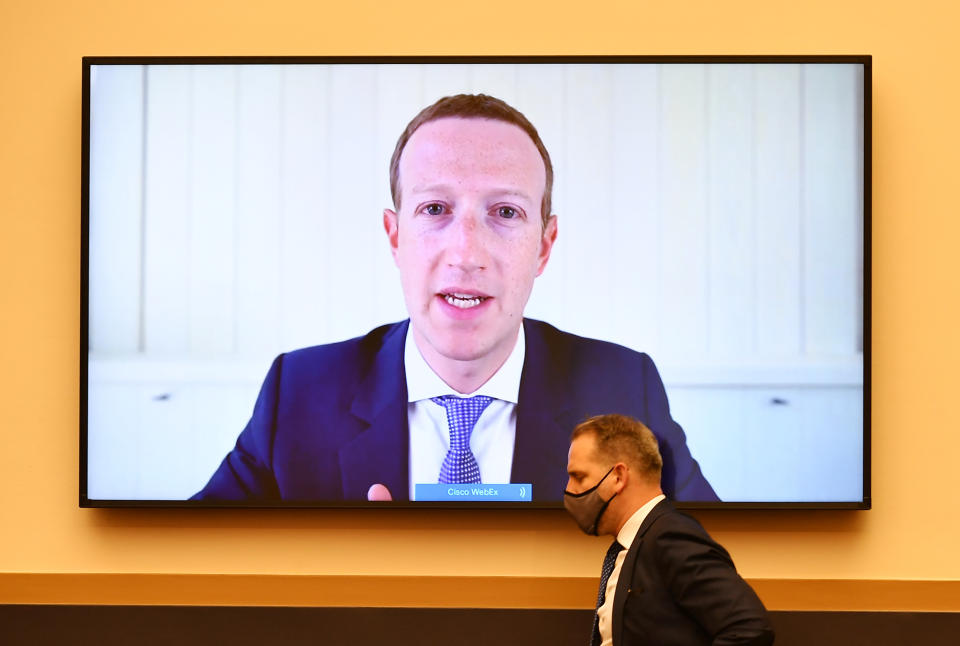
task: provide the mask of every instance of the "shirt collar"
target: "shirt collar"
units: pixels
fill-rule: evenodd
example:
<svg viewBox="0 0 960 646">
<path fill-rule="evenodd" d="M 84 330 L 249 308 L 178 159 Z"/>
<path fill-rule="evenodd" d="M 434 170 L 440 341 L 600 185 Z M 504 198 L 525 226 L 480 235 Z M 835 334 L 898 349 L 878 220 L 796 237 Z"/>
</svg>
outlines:
<svg viewBox="0 0 960 646">
<path fill-rule="evenodd" d="M 631 546 L 641 525 L 651 510 L 661 501 L 665 499 L 665 495 L 659 494 L 647 502 L 632 514 L 618 533 L 617 538 L 617 542 L 626 548 Z"/>
<path fill-rule="evenodd" d="M 491 378 L 473 393 L 465 394 L 457 393 L 440 378 L 429 366 L 418 349 L 409 325 L 405 341 L 404 362 L 408 396 L 408 402 L 414 402 L 438 396 L 450 394 L 464 397 L 476 395 L 484 395 L 516 404 L 518 400 L 520 382 L 525 354 L 525 334 L 521 323 L 515 346 L 505 362 Z"/>
</svg>

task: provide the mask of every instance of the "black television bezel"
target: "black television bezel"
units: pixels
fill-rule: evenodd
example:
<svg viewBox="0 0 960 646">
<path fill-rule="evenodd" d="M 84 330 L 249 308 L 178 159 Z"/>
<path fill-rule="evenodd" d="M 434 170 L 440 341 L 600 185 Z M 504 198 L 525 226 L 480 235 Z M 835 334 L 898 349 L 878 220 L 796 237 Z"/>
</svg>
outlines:
<svg viewBox="0 0 960 646">
<path fill-rule="evenodd" d="M 872 508 L 871 481 L 872 284 L 872 55 L 600 55 L 578 56 L 568 55 L 504 56 L 86 56 L 82 57 L 81 142 L 81 221 L 79 401 L 79 508 L 259 509 L 417 509 L 489 510 L 536 509 L 563 509 L 562 502 L 444 502 L 410 501 L 375 502 L 367 501 L 333 501 L 217 502 L 178 500 L 132 500 L 92 499 L 87 496 L 88 436 L 89 286 L 89 180 L 91 67 L 97 65 L 225 65 L 332 64 L 584 64 L 592 63 L 655 64 L 858 64 L 863 66 L 863 348 L 863 392 L 862 501 L 766 502 L 683 501 L 674 503 L 678 508 L 688 510 L 868 510 Z"/>
</svg>

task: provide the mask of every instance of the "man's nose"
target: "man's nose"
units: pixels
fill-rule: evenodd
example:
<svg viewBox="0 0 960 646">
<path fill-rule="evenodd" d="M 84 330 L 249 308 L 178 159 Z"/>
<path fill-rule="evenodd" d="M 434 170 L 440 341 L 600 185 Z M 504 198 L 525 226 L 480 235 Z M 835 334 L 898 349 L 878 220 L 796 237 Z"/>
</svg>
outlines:
<svg viewBox="0 0 960 646">
<path fill-rule="evenodd" d="M 487 233 L 481 216 L 471 213 L 465 213 L 456 217 L 450 225 L 446 251 L 448 265 L 467 271 L 473 271 L 485 269 L 488 264 Z"/>
</svg>

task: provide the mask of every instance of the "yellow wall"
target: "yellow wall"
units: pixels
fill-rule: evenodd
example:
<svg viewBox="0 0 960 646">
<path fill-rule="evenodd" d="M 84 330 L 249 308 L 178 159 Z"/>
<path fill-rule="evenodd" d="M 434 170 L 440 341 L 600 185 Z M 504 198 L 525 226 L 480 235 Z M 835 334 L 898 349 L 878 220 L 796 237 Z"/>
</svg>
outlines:
<svg viewBox="0 0 960 646">
<path fill-rule="evenodd" d="M 351 2 L 166 0 L 162 2 L 3 0 L 0 4 L 0 489 L 0 573 L 168 573 L 473 575 L 595 577 L 603 545 L 581 535 L 562 513 L 394 512 L 95 510 L 77 508 L 79 316 L 80 60 L 83 55 L 601 54 L 872 54 L 874 58 L 873 365 L 873 511 L 698 514 L 750 578 L 960 580 L 960 520 L 956 492 L 960 474 L 960 398 L 955 370 L 960 361 L 957 337 L 960 219 L 956 205 L 960 117 L 958 11 L 952 1 L 918 0 L 909 4 L 827 0 L 788 2 L 773 0 L 569 3 L 490 0 L 481 3 L 363 0 Z"/>
</svg>

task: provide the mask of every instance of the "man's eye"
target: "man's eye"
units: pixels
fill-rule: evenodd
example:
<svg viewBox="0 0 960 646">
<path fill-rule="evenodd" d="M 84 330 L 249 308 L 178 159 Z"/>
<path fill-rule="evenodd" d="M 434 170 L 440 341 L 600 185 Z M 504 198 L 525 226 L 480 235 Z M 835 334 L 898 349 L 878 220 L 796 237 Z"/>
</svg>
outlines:
<svg viewBox="0 0 960 646">
<path fill-rule="evenodd" d="M 440 204 L 436 203 L 432 203 L 425 206 L 423 210 L 427 215 L 435 216 L 442 215 L 444 211 L 444 207 Z"/>
<path fill-rule="evenodd" d="M 506 206 L 502 206 L 497 209 L 497 215 L 502 218 L 507 219 L 514 219 L 520 217 L 520 212 L 516 209 L 512 207 Z"/>
</svg>

